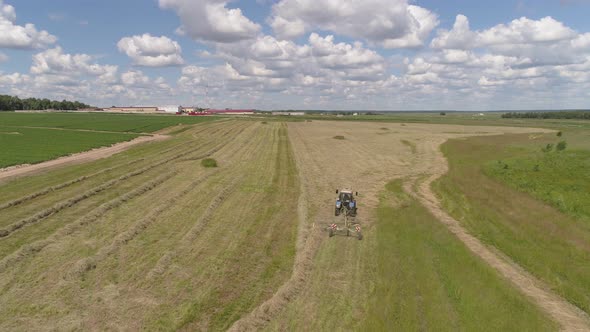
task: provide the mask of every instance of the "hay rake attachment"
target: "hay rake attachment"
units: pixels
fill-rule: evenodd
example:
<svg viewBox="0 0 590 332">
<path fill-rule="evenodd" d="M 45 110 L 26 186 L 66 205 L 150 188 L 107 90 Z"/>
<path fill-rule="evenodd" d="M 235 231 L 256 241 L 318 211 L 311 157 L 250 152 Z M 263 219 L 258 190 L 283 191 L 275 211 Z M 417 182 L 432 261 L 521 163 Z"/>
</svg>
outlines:
<svg viewBox="0 0 590 332">
<path fill-rule="evenodd" d="M 355 221 L 355 218 L 351 217 L 351 211 L 347 206 L 342 206 L 340 215 L 344 218 L 344 224 L 339 226 L 336 222 L 331 224 L 327 227 L 329 237 L 333 237 L 335 235 L 356 236 L 358 240 L 362 240 L 363 237 L 360 224 Z"/>
</svg>

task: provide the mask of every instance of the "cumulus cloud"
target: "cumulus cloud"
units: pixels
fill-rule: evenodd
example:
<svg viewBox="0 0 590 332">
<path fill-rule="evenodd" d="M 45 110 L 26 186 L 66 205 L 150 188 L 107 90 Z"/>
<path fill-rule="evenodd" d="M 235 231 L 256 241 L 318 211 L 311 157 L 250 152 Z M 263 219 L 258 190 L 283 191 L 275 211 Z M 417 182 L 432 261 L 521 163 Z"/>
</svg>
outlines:
<svg viewBox="0 0 590 332">
<path fill-rule="evenodd" d="M 124 53 L 132 59 L 134 64 L 139 66 L 156 67 L 183 65 L 184 61 L 181 55 L 182 50 L 179 44 L 165 36 L 157 37 L 146 34 L 129 37 L 125 37 L 120 40 L 117 45 L 119 50 Z"/>
<path fill-rule="evenodd" d="M 93 58 L 92 56 L 85 54 L 70 54 L 64 53 L 62 48 L 58 46 L 33 55 L 33 62 L 30 71 L 33 74 L 39 75 L 44 74 L 60 74 L 65 73 L 71 75 L 87 75 L 96 76 L 111 75 L 117 71 L 117 66 L 109 65 L 100 65 L 92 62 Z"/>
<path fill-rule="evenodd" d="M 468 18 L 462 14 L 457 16 L 452 30 L 439 30 L 436 38 L 431 42 L 431 46 L 435 48 L 470 49 L 474 48 L 526 44 L 532 44 L 553 43 L 565 40 L 570 40 L 578 35 L 577 33 L 562 23 L 550 17 L 546 17 L 539 20 L 532 20 L 525 17 L 514 20 L 508 24 L 499 24 L 491 28 L 479 31 L 474 31 L 470 30 Z"/>
<path fill-rule="evenodd" d="M 292 38 L 301 36 L 306 32 L 317 28 L 335 33 L 369 41 L 387 48 L 400 48 L 417 47 L 423 45 L 431 32 L 439 23 L 436 15 L 427 9 L 413 5 L 408 5 L 407 0 L 368 0 L 364 1 L 348 0 L 341 1 L 323 0 L 281 0 L 273 6 L 270 24 L 277 35 L 282 38 Z"/>
<path fill-rule="evenodd" d="M 0 47 L 21 49 L 42 48 L 55 43 L 58 39 L 44 30 L 38 31 L 34 24 L 28 23 L 22 26 L 16 24 L 16 12 L 13 6 L 6 4 L 5 5 L 3 0 L 0 0 Z"/>
<path fill-rule="evenodd" d="M 242 11 L 238 8 L 227 8 L 229 0 L 201 0 L 197 1 L 189 0 L 159 0 L 159 4 L 161 8 L 174 10 L 180 18 L 182 24 L 178 31 L 182 34 L 185 34 L 196 40 L 203 41 L 210 41 L 224 43 L 230 43 L 253 38 L 257 35 L 261 28 L 259 24 L 253 22 L 243 15 Z"/>
</svg>

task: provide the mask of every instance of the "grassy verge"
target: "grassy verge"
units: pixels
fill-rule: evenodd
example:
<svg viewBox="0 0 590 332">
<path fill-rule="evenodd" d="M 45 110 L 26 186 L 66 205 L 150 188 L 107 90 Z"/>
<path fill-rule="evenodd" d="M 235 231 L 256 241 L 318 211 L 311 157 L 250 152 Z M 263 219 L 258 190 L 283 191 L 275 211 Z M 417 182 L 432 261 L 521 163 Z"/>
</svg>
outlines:
<svg viewBox="0 0 590 332">
<path fill-rule="evenodd" d="M 89 150 L 94 148 L 111 145 L 118 142 L 127 141 L 137 137 L 138 135 L 122 133 L 81 132 L 77 131 L 23 128 L 4 127 L 0 127 L 0 168 L 21 164 L 30 163 L 36 163 L 75 153 Z"/>
<path fill-rule="evenodd" d="M 537 308 L 514 289 L 493 270 L 474 256 L 438 221 L 418 202 L 404 193 L 399 180 L 389 183 L 381 198 L 378 210 L 376 268 L 375 284 L 363 330 L 397 330 L 404 331 L 427 330 L 445 331 L 468 330 L 508 330 L 529 331 L 556 330 L 556 325 L 547 319 Z"/>
<path fill-rule="evenodd" d="M 496 178 L 516 189 L 526 192 L 539 199 L 574 217 L 580 218 L 590 222 L 590 172 L 584 171 L 590 169 L 590 151 L 576 150 L 578 151 L 544 152 L 538 152 L 533 154 L 489 162 L 484 165 L 484 171 L 486 175 Z"/>
<path fill-rule="evenodd" d="M 452 140 L 444 144 L 442 150 L 449 161 L 450 171 L 433 185 L 442 201 L 444 208 L 474 235 L 487 244 L 497 248 L 527 270 L 550 285 L 553 290 L 586 312 L 590 312 L 590 228 L 586 218 L 576 216 L 586 213 L 588 203 L 586 193 L 576 187 L 587 183 L 584 164 L 588 159 L 580 157 L 577 153 L 539 157 L 539 148 L 555 137 L 539 137 L 535 139 L 527 135 L 506 135 L 493 137 L 475 137 L 463 140 Z M 551 206 L 527 193 L 527 191 L 555 205 Z M 583 148 L 583 142 L 572 137 L 575 144 Z M 535 165 L 539 165 L 539 171 L 535 171 Z M 495 176 L 487 176 L 486 172 Z"/>
</svg>

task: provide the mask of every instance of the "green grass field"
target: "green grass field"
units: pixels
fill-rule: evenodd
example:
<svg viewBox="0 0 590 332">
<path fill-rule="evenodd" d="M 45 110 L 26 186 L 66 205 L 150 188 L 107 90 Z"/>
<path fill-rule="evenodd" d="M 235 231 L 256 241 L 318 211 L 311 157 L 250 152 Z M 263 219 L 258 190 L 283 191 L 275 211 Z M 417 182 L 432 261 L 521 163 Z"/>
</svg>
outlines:
<svg viewBox="0 0 590 332">
<path fill-rule="evenodd" d="M 449 162 L 450 172 L 433 185 L 443 202 L 443 206 L 473 234 L 487 244 L 497 248 L 527 270 L 548 284 L 556 292 L 586 312 L 590 312 L 590 226 L 588 222 L 588 190 L 590 183 L 587 173 L 590 141 L 586 140 L 587 131 L 578 129 L 570 130 L 565 129 L 563 139 L 567 139 L 575 149 L 560 152 L 542 153 L 540 148 L 558 140 L 554 133 L 536 136 L 528 135 L 509 135 L 490 137 L 477 137 L 461 140 L 451 140 L 443 145 L 442 149 Z"/>
<path fill-rule="evenodd" d="M 26 113 L 0 112 L 0 126 L 15 127 L 46 127 L 70 129 L 77 129 L 105 131 L 145 133 L 154 132 L 164 128 L 180 124 L 193 124 L 215 120 L 215 117 L 186 116 L 166 115 L 155 115 L 92 113 Z"/>
<path fill-rule="evenodd" d="M 484 167 L 485 174 L 498 179 L 516 189 L 526 192 L 539 199 L 557 208 L 561 211 L 574 217 L 581 218 L 588 222 L 590 222 L 590 182 L 590 173 L 581 170 L 590 170 L 590 151 L 582 150 L 571 151 L 533 152 L 526 154 L 519 154 L 515 157 L 489 162 Z"/>
<path fill-rule="evenodd" d="M 166 128 L 179 125 L 189 125 L 216 120 L 216 117 L 197 117 L 165 115 L 108 114 L 92 113 L 26 113 L 0 112 L 0 168 L 22 164 L 33 164 L 92 149 L 130 140 L 139 135 L 133 133 L 150 133 Z M 191 126 L 181 126 L 169 134 L 176 135 L 188 130 Z"/>
<path fill-rule="evenodd" d="M 70 154 L 84 151 L 99 147 L 112 145 L 112 144 L 133 139 L 139 135 L 124 133 L 112 133 L 90 132 L 33 128 L 24 128 L 6 127 L 0 126 L 0 168 L 21 164 L 31 164 L 53 159 Z"/>
<path fill-rule="evenodd" d="M 556 326 L 531 303 L 516 291 L 491 268 L 477 258 L 441 223 L 418 202 L 403 192 L 401 181 L 397 180 L 388 184 L 381 197 L 378 211 L 375 289 L 370 297 L 369 310 L 362 330 L 381 331 L 389 330 L 410 331 L 426 330 L 447 331 L 497 331 L 501 330 L 528 331 L 556 330 Z"/>
</svg>

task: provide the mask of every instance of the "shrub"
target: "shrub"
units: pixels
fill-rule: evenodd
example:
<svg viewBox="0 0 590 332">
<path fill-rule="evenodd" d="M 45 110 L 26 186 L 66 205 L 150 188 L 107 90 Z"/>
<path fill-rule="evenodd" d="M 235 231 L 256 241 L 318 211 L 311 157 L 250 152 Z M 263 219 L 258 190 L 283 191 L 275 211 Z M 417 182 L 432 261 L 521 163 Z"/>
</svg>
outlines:
<svg viewBox="0 0 590 332">
<path fill-rule="evenodd" d="M 201 161 L 201 165 L 204 167 L 209 168 L 217 167 L 218 165 L 216 160 L 211 158 L 206 158 Z"/>
<path fill-rule="evenodd" d="M 442 116 L 445 116 L 446 114 L 446 112 L 440 112 L 441 117 Z"/>
<path fill-rule="evenodd" d="M 267 124 L 267 121 L 262 121 L 261 124 Z"/>
<path fill-rule="evenodd" d="M 567 142 L 565 141 L 560 141 L 556 146 L 556 151 L 561 151 L 565 150 L 567 146 Z"/>
<path fill-rule="evenodd" d="M 345 137 L 341 135 L 338 135 L 333 137 L 334 139 L 343 140 L 345 139 Z"/>
<path fill-rule="evenodd" d="M 562 131 L 558 131 L 556 135 L 556 136 L 561 137 L 562 135 Z"/>
<path fill-rule="evenodd" d="M 548 144 L 543 148 L 541 150 L 544 152 L 551 152 L 553 149 L 553 144 L 550 143 Z"/>
</svg>

